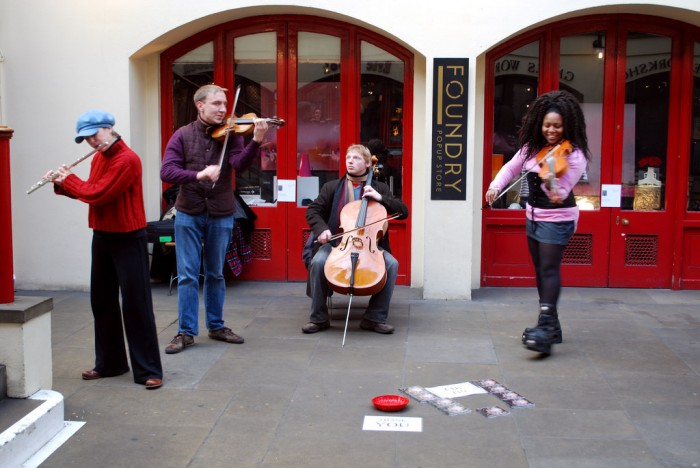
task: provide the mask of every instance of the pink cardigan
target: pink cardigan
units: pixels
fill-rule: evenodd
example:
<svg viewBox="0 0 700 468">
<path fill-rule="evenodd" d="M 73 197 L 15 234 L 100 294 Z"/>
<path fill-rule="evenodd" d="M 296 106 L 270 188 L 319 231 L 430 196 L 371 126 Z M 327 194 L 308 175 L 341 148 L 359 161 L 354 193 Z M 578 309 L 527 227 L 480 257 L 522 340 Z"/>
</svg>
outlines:
<svg viewBox="0 0 700 468">
<path fill-rule="evenodd" d="M 539 174 L 540 170 L 534 157 L 525 161 L 522 147 L 507 164 L 503 166 L 489 186 L 489 189 L 497 189 L 499 193 L 521 174 L 523 169 L 528 170 L 534 167 L 531 172 Z M 575 147 L 567 158 L 569 169 L 557 182 L 559 195 L 563 199 L 567 197 L 580 178 L 587 165 L 587 161 L 582 151 Z M 528 219 L 547 222 L 578 221 L 579 211 L 578 207 L 545 209 L 535 208 L 527 204 L 526 209 L 526 215 Z M 542 188 L 547 194 L 551 193 L 543 184 Z"/>
</svg>

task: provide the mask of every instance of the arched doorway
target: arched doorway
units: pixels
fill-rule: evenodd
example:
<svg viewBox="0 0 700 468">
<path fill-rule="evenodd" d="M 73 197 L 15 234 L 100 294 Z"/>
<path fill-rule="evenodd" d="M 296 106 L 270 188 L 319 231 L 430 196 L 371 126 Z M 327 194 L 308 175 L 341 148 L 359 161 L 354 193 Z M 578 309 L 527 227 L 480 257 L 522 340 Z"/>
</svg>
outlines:
<svg viewBox="0 0 700 468">
<path fill-rule="evenodd" d="M 412 87 L 413 64 L 411 54 L 403 48 L 369 31 L 347 24 L 315 17 L 295 16 L 251 17 L 217 26 L 187 39 L 165 51 L 161 57 L 162 113 L 162 144 L 164 148 L 174 130 L 195 118 L 192 96 L 199 86 L 213 82 L 230 89 L 229 104 L 233 105 L 235 88 L 241 89 L 235 114 L 249 113 L 286 120 L 284 126 L 268 133 L 260 158 L 248 170 L 236 174 L 236 187 L 257 215 L 251 241 L 254 262 L 244 269 L 244 279 L 301 281 L 307 279 L 300 253 L 309 234 L 305 218 L 306 206 L 314 199 L 322 183 L 339 177 L 344 171 L 344 151 L 350 144 L 380 138 L 388 151 L 379 157 L 383 168 L 380 177 L 410 206 L 411 195 Z M 410 285 L 410 224 L 406 221 L 392 221 L 389 228 L 394 252 L 401 264 L 397 284 Z"/>
<path fill-rule="evenodd" d="M 594 157 L 587 171 L 574 190 L 581 213 L 578 229 L 566 250 L 562 271 L 565 286 L 700 288 L 700 255 L 692 240 L 698 239 L 700 223 L 700 177 L 697 148 L 700 135 L 700 107 L 697 103 L 698 39 L 700 32 L 695 27 L 658 18 L 624 15 L 572 19 L 532 31 L 490 52 L 487 58 L 486 117 L 484 191 L 498 168 L 516 152 L 518 124 L 534 96 L 556 89 L 568 89 L 580 100 L 586 116 L 589 145 Z M 534 272 L 529 261 L 524 234 L 524 214 L 517 184 L 494 209 L 483 212 L 482 286 L 534 285 Z"/>
</svg>

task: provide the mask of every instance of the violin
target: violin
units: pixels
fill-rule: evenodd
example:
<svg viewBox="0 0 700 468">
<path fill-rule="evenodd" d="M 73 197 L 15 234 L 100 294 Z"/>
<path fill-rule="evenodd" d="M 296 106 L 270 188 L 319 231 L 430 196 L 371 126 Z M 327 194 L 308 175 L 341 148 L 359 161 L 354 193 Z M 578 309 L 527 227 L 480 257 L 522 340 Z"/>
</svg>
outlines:
<svg viewBox="0 0 700 468">
<path fill-rule="evenodd" d="M 569 162 L 567 159 L 573 148 L 567 139 L 563 141 L 539 160 L 540 172 L 539 176 L 544 182 L 548 189 L 556 194 L 556 198 L 551 198 L 554 203 L 563 203 L 559 198 L 558 191 L 557 179 L 565 174 L 569 169 Z M 548 150 L 545 147 L 540 152 Z"/>
<path fill-rule="evenodd" d="M 343 232 L 341 241 L 334 247 L 329 255 L 324 267 L 324 271 L 329 287 L 340 294 L 352 294 L 364 296 L 376 294 L 383 289 L 387 279 L 386 268 L 382 250 L 378 247 L 378 243 L 384 236 L 388 227 L 386 208 L 378 202 L 363 196 L 362 200 L 357 200 L 347 203 L 340 212 L 340 226 Z M 375 169 L 370 167 L 365 186 L 371 185 L 372 175 Z"/>
<path fill-rule="evenodd" d="M 540 168 L 539 177 L 544 180 L 550 190 L 552 189 L 552 184 L 556 189 L 556 179 L 564 174 L 568 169 L 568 162 L 566 158 L 573 148 L 567 140 L 565 140 L 553 147 L 548 146 L 541 149 L 535 157 L 536 164 L 526 171 L 518 178 L 496 196 L 494 200 L 483 205 L 481 209 L 483 210 L 489 207 L 504 195 L 512 188 L 523 180 L 530 173 L 537 167 Z M 567 145 L 564 149 L 565 153 L 563 158 L 559 152 L 563 145 Z"/>
<path fill-rule="evenodd" d="M 564 175 L 568 171 L 569 167 L 567 158 L 573 149 L 571 143 L 567 140 L 563 140 L 557 147 L 550 149 L 549 147 L 543 148 L 537 156 L 538 165 L 540 169 L 539 176 L 545 183 L 548 189 L 555 192 L 558 188 L 557 183 L 557 179 Z"/>
<path fill-rule="evenodd" d="M 211 136 L 218 141 L 223 141 L 228 132 L 232 131 L 236 134 L 244 136 L 250 135 L 254 129 L 254 120 L 258 116 L 254 113 L 250 113 L 240 116 L 242 117 L 229 116 L 220 127 L 218 127 L 212 131 Z M 263 119 L 270 124 L 275 125 L 280 127 L 286 125 L 284 120 L 274 117 Z"/>
</svg>

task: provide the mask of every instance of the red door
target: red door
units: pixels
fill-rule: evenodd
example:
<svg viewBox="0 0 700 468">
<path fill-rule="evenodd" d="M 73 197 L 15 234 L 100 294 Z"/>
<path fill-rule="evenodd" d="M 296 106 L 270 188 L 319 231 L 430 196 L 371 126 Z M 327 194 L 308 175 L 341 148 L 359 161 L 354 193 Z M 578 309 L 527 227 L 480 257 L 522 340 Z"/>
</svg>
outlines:
<svg viewBox="0 0 700 468">
<path fill-rule="evenodd" d="M 252 207 L 258 216 L 252 238 L 255 252 L 265 249 L 244 272 L 242 279 L 305 281 L 308 274 L 302 260 L 302 250 L 311 233 L 305 217 L 308 204 L 315 199 L 323 183 L 336 179 L 344 173 L 344 150 L 351 144 L 358 142 L 365 144 L 376 137 L 382 140 L 387 148 L 385 155 L 379 155 L 382 166 L 378 178 L 389 185 L 394 194 L 406 201 L 410 208 L 410 184 L 411 154 L 404 142 L 411 141 L 410 126 L 403 126 L 403 120 L 412 116 L 410 102 L 404 98 L 404 89 L 410 89 L 411 63 L 404 51 L 398 51 L 389 45 L 377 41 L 377 37 L 345 30 L 336 26 L 293 21 L 288 23 L 284 34 L 279 33 L 277 47 L 283 60 L 277 62 L 277 73 L 285 78 L 279 85 L 277 108 L 286 117 L 287 125 L 277 133 L 275 163 L 270 162 L 268 178 L 278 185 L 285 183 L 295 188 L 292 198 L 271 197 L 277 201 Z M 398 285 L 410 285 L 410 220 L 389 222 L 392 251 L 399 261 Z M 245 63 L 236 66 L 238 76 L 245 68 Z M 237 182 L 240 189 L 245 177 L 240 173 Z M 252 180 L 260 180 L 258 174 L 252 173 Z"/>
<path fill-rule="evenodd" d="M 237 112 L 246 112 L 245 102 L 255 102 L 256 107 L 285 119 L 285 127 L 269 133 L 261 150 L 261 160 L 236 176 L 236 187 L 256 214 L 255 229 L 250 235 L 253 257 L 252 262 L 244 267 L 241 279 L 257 280 L 302 281 L 308 276 L 302 260 L 302 249 L 310 233 L 305 219 L 306 207 L 317 195 L 324 182 L 339 178 L 340 148 L 348 145 L 349 138 L 341 135 L 340 128 L 352 128 L 353 119 L 341 112 L 341 68 L 342 48 L 347 47 L 348 35 L 344 31 L 321 25 L 311 26 L 303 22 L 273 23 L 265 24 L 274 31 L 263 30 L 257 25 L 243 29 L 237 28 L 229 32 L 227 40 L 233 59 L 235 75 L 230 76 L 236 86 L 249 84 L 252 92 L 242 94 L 245 98 Z"/>
<path fill-rule="evenodd" d="M 678 181 L 680 152 L 681 76 L 680 32 L 675 28 L 631 21 L 629 16 L 616 20 L 605 17 L 592 17 L 585 21 L 567 22 L 526 35 L 494 52 L 489 60 L 492 88 L 487 87 L 486 100 L 494 105 L 493 120 L 487 118 L 486 141 L 487 152 L 484 179 L 484 192 L 498 168 L 514 154 L 518 123 L 534 96 L 553 89 L 566 89 L 577 97 L 583 107 L 592 157 L 585 177 L 573 188 L 581 211 L 577 230 L 566 249 L 562 265 L 562 284 L 571 286 L 670 288 L 673 279 L 676 200 L 679 191 L 672 188 Z M 534 285 L 534 274 L 524 239 L 524 216 L 517 184 L 497 207 L 485 211 L 482 262 L 482 285 Z"/>
<path fill-rule="evenodd" d="M 301 259 L 303 246 L 311 233 L 305 218 L 307 206 L 318 194 L 320 188 L 325 182 L 336 179 L 345 173 L 344 155 L 347 146 L 358 142 L 366 144 L 375 138 L 381 140 L 386 148 L 385 154 L 378 154 L 379 175 L 374 176 L 387 184 L 395 195 L 401 197 L 410 207 L 411 187 L 411 153 L 405 142 L 411 141 L 410 125 L 403 125 L 412 118 L 412 106 L 404 91 L 411 89 L 411 56 L 374 36 L 359 31 L 355 33 L 327 25 L 290 22 L 288 29 L 288 55 L 286 71 L 288 79 L 287 108 L 297 110 L 289 114 L 293 124 L 288 135 L 289 152 L 286 162 L 287 173 L 296 183 L 296 202 L 286 204 L 287 236 L 287 281 L 306 281 L 307 273 Z M 410 285 L 410 220 L 389 222 L 392 252 L 399 261 L 397 284 Z"/>
<path fill-rule="evenodd" d="M 302 260 L 302 249 L 310 233 L 305 217 L 307 207 L 325 182 L 339 177 L 344 171 L 344 151 L 352 143 L 366 144 L 373 138 L 380 138 L 388 149 L 380 157 L 383 168 L 379 177 L 410 207 L 411 187 L 412 56 L 408 51 L 375 34 L 347 24 L 315 17 L 290 16 L 248 18 L 214 27 L 170 48 L 162 54 L 161 67 L 163 102 L 163 146 L 175 129 L 196 118 L 191 96 L 200 85 L 215 82 L 229 89 L 229 103 L 233 104 L 236 88 L 242 89 L 234 112 L 238 115 L 250 113 L 265 117 L 277 117 L 285 121 L 285 126 L 268 131 L 259 158 L 249 168 L 236 174 L 236 188 L 257 216 L 254 227 L 248 238 L 252 248 L 252 263 L 244 265 L 240 279 L 290 281 L 305 281 L 307 273 Z M 390 221 L 392 251 L 399 261 L 397 284 L 410 285 L 410 220 Z"/>
<path fill-rule="evenodd" d="M 613 182 L 621 187 L 621 207 L 610 209 L 610 262 L 609 287 L 635 287 L 670 288 L 672 281 L 674 242 L 674 208 L 676 191 L 667 189 L 677 171 L 678 158 L 671 155 L 678 155 L 677 135 L 679 126 L 680 73 L 674 71 L 680 68 L 680 54 L 674 53 L 673 40 L 678 33 L 674 30 L 629 24 L 622 24 L 617 42 L 616 99 L 615 108 Z"/>
</svg>

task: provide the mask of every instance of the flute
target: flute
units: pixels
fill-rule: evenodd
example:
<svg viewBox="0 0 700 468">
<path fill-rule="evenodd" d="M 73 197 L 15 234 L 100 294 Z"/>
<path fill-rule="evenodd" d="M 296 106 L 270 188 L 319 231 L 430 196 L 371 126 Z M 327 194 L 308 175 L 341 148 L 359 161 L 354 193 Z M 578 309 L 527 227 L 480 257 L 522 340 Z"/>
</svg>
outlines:
<svg viewBox="0 0 700 468">
<path fill-rule="evenodd" d="M 43 178 L 36 183 L 28 189 L 26 193 L 30 194 L 48 183 L 54 180 L 59 176 L 58 171 L 48 178 Z M 97 152 L 108 143 L 104 142 L 97 146 L 94 150 L 83 156 L 78 159 L 68 166 L 68 170 L 76 166 L 83 161 L 94 155 Z"/>
</svg>

